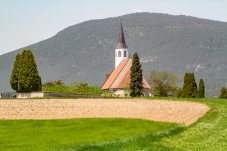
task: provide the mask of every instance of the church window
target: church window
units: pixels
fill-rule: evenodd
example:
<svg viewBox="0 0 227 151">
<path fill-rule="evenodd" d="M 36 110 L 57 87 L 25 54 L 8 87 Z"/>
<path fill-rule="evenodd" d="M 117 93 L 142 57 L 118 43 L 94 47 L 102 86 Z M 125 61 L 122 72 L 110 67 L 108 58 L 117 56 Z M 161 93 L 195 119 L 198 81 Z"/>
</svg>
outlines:
<svg viewBox="0 0 227 151">
<path fill-rule="evenodd" d="M 124 57 L 126 57 L 126 51 L 124 51 Z"/>
<path fill-rule="evenodd" d="M 118 57 L 121 57 L 121 51 L 118 51 Z"/>
</svg>

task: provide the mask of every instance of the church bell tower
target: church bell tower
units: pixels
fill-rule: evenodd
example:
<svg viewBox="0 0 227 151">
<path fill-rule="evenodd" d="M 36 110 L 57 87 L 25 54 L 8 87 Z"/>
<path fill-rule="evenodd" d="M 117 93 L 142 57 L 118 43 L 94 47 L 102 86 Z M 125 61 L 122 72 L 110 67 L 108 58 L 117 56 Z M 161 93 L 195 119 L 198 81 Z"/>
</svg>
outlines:
<svg viewBox="0 0 227 151">
<path fill-rule="evenodd" d="M 128 58 L 128 48 L 126 44 L 123 30 L 122 22 L 122 18 L 121 17 L 120 31 L 118 37 L 118 41 L 117 45 L 115 49 L 115 68 L 119 65 L 122 60 Z"/>
</svg>

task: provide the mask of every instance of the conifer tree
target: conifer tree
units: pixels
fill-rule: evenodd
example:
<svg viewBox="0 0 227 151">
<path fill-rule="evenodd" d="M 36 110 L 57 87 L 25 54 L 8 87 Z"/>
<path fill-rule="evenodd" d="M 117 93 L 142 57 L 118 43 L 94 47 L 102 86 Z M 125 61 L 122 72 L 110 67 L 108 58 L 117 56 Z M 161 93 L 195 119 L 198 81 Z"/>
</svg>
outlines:
<svg viewBox="0 0 227 151">
<path fill-rule="evenodd" d="M 11 76 L 10 81 L 11 86 L 13 90 L 18 91 L 18 78 L 19 74 L 20 62 L 20 54 L 17 54 L 14 64 L 14 65 Z"/>
<path fill-rule="evenodd" d="M 223 88 L 222 86 L 221 91 L 218 98 L 221 99 L 227 99 L 227 90 L 224 86 Z"/>
<path fill-rule="evenodd" d="M 184 89 L 180 88 L 176 91 L 175 96 L 178 97 L 183 97 L 183 90 Z"/>
<path fill-rule="evenodd" d="M 187 91 L 186 90 L 190 82 L 189 81 L 189 73 L 186 72 L 184 78 L 184 80 L 183 89 L 179 91 L 181 91 L 181 97 L 188 97 Z"/>
<path fill-rule="evenodd" d="M 204 93 L 205 95 L 205 90 L 204 83 L 203 79 L 200 79 L 199 86 L 197 94 L 198 99 L 199 98 L 204 98 L 205 97 Z"/>
<path fill-rule="evenodd" d="M 184 82 L 183 89 L 181 95 L 182 95 L 181 97 L 191 98 L 195 98 L 197 95 L 197 85 L 195 81 L 194 73 L 186 73 L 184 77 Z"/>
<path fill-rule="evenodd" d="M 38 72 L 37 67 L 33 54 L 30 50 L 23 50 L 21 55 L 17 55 L 17 56 L 16 60 L 14 64 L 14 68 L 12 71 L 11 79 L 10 81 L 12 88 L 18 92 L 28 92 L 37 91 L 41 91 L 42 87 L 41 81 L 41 77 L 40 77 Z M 13 81 L 17 81 L 16 83 L 14 82 L 13 84 Z M 17 82 L 17 86 L 16 84 Z"/>
<path fill-rule="evenodd" d="M 141 67 L 140 60 L 137 53 L 134 53 L 132 61 L 132 63 L 130 75 L 130 80 L 131 78 L 130 85 L 130 96 L 134 97 L 141 96 L 143 93 L 143 86 L 142 81 L 143 79 L 142 75 L 142 71 Z"/>
<path fill-rule="evenodd" d="M 192 95 L 189 97 L 194 98 L 197 96 L 197 85 L 195 80 L 194 73 L 191 73 L 191 83 Z"/>
</svg>

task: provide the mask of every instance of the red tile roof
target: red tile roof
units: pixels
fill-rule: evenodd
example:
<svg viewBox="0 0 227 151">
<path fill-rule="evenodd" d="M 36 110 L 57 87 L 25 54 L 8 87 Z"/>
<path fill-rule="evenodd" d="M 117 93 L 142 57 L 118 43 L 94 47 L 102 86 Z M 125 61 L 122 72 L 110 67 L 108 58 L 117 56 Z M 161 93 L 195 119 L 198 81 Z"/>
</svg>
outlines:
<svg viewBox="0 0 227 151">
<path fill-rule="evenodd" d="M 117 68 L 113 70 L 113 71 L 109 77 L 105 82 L 102 87 L 102 91 L 103 90 L 109 89 L 117 77 L 122 71 L 126 64 L 129 60 L 130 59 L 126 59 L 122 60 L 122 61 Z M 125 88 L 124 87 L 125 85 L 130 83 L 130 74 L 131 70 L 130 69 L 131 65 L 126 71 L 125 73 L 120 80 L 114 87 L 114 88 L 119 89 Z M 148 89 L 150 89 L 150 87 L 146 81 L 144 77 L 143 78 L 143 88 Z"/>
<path fill-rule="evenodd" d="M 121 80 L 117 85 L 115 88 L 124 88 L 124 86 L 130 83 L 130 72 L 131 72 L 130 68 L 129 68 L 126 73 Z M 143 86 L 143 88 L 148 89 L 150 89 L 150 86 L 149 86 L 143 76 L 143 82 L 142 80 Z"/>
<path fill-rule="evenodd" d="M 130 58 L 126 59 L 125 59 L 121 61 L 121 63 L 117 66 L 118 67 L 114 69 L 108 78 L 104 83 L 102 86 L 101 90 L 102 88 L 102 90 L 109 89 L 112 84 L 122 70 L 128 61 L 129 59 Z"/>
</svg>

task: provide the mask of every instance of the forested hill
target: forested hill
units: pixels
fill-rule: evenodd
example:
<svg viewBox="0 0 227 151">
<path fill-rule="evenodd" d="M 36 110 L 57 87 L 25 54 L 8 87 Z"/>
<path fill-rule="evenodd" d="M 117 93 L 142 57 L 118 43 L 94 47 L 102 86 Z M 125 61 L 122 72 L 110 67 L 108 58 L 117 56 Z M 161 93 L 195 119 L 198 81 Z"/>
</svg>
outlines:
<svg viewBox="0 0 227 151">
<path fill-rule="evenodd" d="M 186 16 L 176 16 L 164 14 L 148 13 L 136 13 L 123 16 L 123 23 L 126 41 L 131 56 L 137 51 L 142 62 L 143 74 L 147 74 L 151 70 L 156 70 L 161 71 L 166 70 L 177 75 L 182 79 L 186 72 L 194 72 L 198 83 L 199 78 L 203 78 L 205 83 L 206 88 L 210 96 L 219 95 L 217 94 L 221 87 L 227 84 L 227 23 Z M 82 82 L 86 82 L 90 85 L 98 84 L 102 85 L 106 78 L 105 74 L 110 73 L 114 67 L 114 50 L 116 46 L 118 33 L 120 26 L 120 17 L 110 18 L 98 20 L 92 20 L 71 26 L 61 31 L 51 38 L 0 56 L 0 92 L 8 91 L 12 91 L 10 87 L 9 80 L 16 54 L 21 52 L 24 49 L 29 49 L 33 51 L 38 67 L 43 82 L 63 79 L 67 85 L 73 81 Z"/>
</svg>

